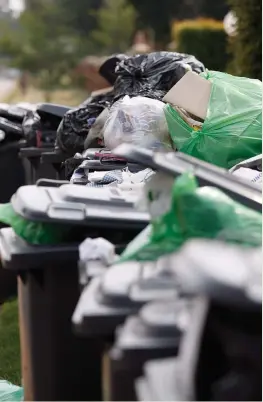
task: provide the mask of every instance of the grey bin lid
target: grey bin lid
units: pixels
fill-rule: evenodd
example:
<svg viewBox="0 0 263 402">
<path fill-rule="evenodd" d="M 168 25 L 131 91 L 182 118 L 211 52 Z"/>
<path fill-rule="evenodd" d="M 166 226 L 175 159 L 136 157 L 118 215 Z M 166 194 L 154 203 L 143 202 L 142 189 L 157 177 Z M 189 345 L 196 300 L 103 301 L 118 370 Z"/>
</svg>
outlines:
<svg viewBox="0 0 263 402">
<path fill-rule="evenodd" d="M 193 157 L 177 152 L 167 152 L 169 153 L 157 152 L 137 147 L 127 144 L 123 144 L 112 151 L 117 155 L 125 158 L 129 161 L 135 162 L 151 169 L 165 173 L 170 176 L 176 177 L 185 172 L 190 171 L 195 175 L 199 182 L 200 186 L 213 186 L 217 187 L 226 193 L 231 197 L 242 204 L 247 206 L 255 210 L 262 212 L 262 197 L 261 190 L 259 189 L 251 183 L 239 177 L 234 176 L 225 169 L 223 169 Z"/>
<path fill-rule="evenodd" d="M 178 369 L 181 369 L 178 365 L 177 358 L 165 358 L 167 359 L 154 360 L 147 362 L 144 367 L 145 376 L 143 377 L 143 381 L 145 385 L 148 392 L 153 398 L 152 400 L 159 401 L 175 401 L 184 400 L 179 396 L 176 388 L 175 379 L 177 375 Z M 136 388 L 138 391 L 140 390 L 139 383 L 137 383 Z M 139 391 L 139 396 L 141 394 Z"/>
<path fill-rule="evenodd" d="M 241 305 L 253 308 L 262 304 L 262 248 L 243 248 L 242 246 L 232 245 L 217 241 L 209 240 L 191 240 L 184 245 L 180 252 L 174 255 L 174 270 L 182 293 L 196 295 L 203 295 L 209 298 L 214 299 L 221 303 L 233 305 Z"/>
<path fill-rule="evenodd" d="M 123 322 L 126 316 L 134 312 L 137 308 L 133 305 L 124 304 L 115 300 L 115 304 L 109 303 L 103 298 L 103 294 L 101 288 L 101 277 L 93 278 L 82 292 L 81 296 L 72 317 L 72 321 L 76 332 L 94 337 L 101 336 L 108 336 L 113 334 L 117 326 Z"/>
<path fill-rule="evenodd" d="M 77 262 L 79 253 L 78 250 L 78 244 L 51 246 L 36 246 L 30 245 L 14 233 L 13 229 L 9 228 L 0 229 L 0 254 L 3 267 L 9 269 L 22 271 L 20 270 L 38 269 L 51 264 L 54 265 L 58 265 Z"/>
<path fill-rule="evenodd" d="M 189 303 L 183 300 L 177 299 L 173 299 L 169 301 L 164 301 L 152 302 L 146 305 L 140 310 L 139 315 L 142 321 L 149 327 L 160 327 L 164 328 L 175 327 L 179 329 L 177 330 L 183 331 L 186 329 L 189 323 Z"/>
<path fill-rule="evenodd" d="M 36 221 L 49 222 L 68 223 L 76 225 L 89 225 L 97 227 L 107 227 L 142 230 L 149 222 L 149 214 L 138 212 L 134 209 L 134 197 L 123 196 L 117 191 L 111 191 L 117 189 L 94 188 L 90 188 L 74 185 L 64 185 L 58 188 L 53 188 L 33 186 L 26 186 L 20 187 L 11 199 L 12 206 L 17 213 L 26 219 Z"/>
</svg>

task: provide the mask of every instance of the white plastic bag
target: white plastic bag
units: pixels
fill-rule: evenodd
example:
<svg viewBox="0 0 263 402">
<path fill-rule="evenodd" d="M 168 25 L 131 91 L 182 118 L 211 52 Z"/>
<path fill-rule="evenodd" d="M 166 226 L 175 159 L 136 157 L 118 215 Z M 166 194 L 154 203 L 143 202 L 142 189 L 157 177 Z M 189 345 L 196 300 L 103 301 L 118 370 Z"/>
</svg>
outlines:
<svg viewBox="0 0 263 402">
<path fill-rule="evenodd" d="M 105 264 L 105 265 L 109 265 L 113 263 L 115 259 L 115 246 L 107 240 L 103 238 L 98 238 L 94 239 L 90 238 L 86 238 L 79 246 L 79 257 L 81 261 L 85 262 L 94 260 L 98 260 Z"/>
<path fill-rule="evenodd" d="M 112 149 L 123 143 L 131 143 L 143 147 L 155 149 L 169 147 L 169 137 L 167 124 L 163 109 L 164 107 L 164 103 L 160 101 L 144 97 L 137 97 L 131 98 L 126 95 L 123 99 L 115 103 L 111 109 L 107 120 L 104 126 L 104 143 L 107 148 Z"/>
</svg>

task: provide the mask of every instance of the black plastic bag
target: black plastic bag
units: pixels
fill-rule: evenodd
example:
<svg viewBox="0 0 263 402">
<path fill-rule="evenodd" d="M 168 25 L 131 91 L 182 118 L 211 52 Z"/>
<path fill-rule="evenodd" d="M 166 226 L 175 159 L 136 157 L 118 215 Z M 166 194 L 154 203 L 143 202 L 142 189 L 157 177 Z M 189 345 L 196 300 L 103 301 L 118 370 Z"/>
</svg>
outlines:
<svg viewBox="0 0 263 402">
<path fill-rule="evenodd" d="M 123 60 L 129 59 L 128 58 L 128 56 L 124 54 L 116 54 L 118 55 L 113 55 L 104 62 L 101 66 L 99 70 L 100 75 L 104 78 L 113 86 L 117 78 L 117 75 L 115 71 L 116 69 L 117 64 Z"/>
<path fill-rule="evenodd" d="M 81 153 L 84 149 L 84 143 L 89 133 L 90 129 L 95 122 L 97 118 L 103 110 L 112 104 L 114 97 L 113 92 L 109 92 L 109 93 L 91 98 L 76 108 L 66 113 L 57 130 L 56 147 L 66 153 L 67 155 L 72 156 L 77 152 Z"/>
<path fill-rule="evenodd" d="M 181 79 L 189 69 L 198 73 L 205 71 L 204 65 L 193 56 L 189 55 L 172 52 L 157 52 L 144 55 L 139 55 L 120 61 L 117 66 L 115 71 L 118 76 L 114 86 L 115 94 L 115 101 L 126 95 L 131 97 L 138 96 L 142 96 L 151 98 L 161 100 L 166 93 Z"/>
<path fill-rule="evenodd" d="M 23 121 L 23 124 L 22 124 L 24 136 L 27 142 L 27 145 L 33 147 L 49 147 L 54 146 L 56 138 L 56 133 L 60 120 L 52 118 L 48 119 L 49 118 L 41 118 L 36 111 L 29 111 Z"/>
<path fill-rule="evenodd" d="M 0 117 L 4 117 L 4 118 L 8 117 L 8 110 L 10 106 L 9 104 L 4 103 L 0 103 Z"/>
</svg>

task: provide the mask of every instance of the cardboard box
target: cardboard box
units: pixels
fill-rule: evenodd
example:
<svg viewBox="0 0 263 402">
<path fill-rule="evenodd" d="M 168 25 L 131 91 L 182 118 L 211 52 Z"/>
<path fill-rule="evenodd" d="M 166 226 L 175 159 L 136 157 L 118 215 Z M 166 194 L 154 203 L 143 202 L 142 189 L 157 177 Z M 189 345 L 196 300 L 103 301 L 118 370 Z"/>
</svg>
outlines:
<svg viewBox="0 0 263 402">
<path fill-rule="evenodd" d="M 185 109 L 186 111 L 199 118 L 205 120 L 207 113 L 208 106 L 211 92 L 211 83 L 196 73 L 191 71 L 189 71 L 174 85 L 168 93 L 164 96 L 163 101 L 172 105 Z"/>
</svg>

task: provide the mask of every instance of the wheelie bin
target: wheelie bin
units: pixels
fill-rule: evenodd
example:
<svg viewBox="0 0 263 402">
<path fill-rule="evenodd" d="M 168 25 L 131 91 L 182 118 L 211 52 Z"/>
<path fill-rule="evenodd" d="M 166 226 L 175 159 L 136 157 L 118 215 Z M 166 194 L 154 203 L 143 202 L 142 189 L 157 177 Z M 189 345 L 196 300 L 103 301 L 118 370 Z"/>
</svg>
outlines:
<svg viewBox="0 0 263 402">
<path fill-rule="evenodd" d="M 100 189 L 88 189 L 80 186 L 66 185 L 59 188 L 28 186 L 21 187 L 12 198 L 12 204 L 15 210 L 21 216 L 32 221 L 51 222 L 75 226 L 75 237 L 59 246 L 32 246 L 17 237 L 11 229 L 3 229 L 0 233 L 0 252 L 3 268 L 17 273 L 18 279 L 23 379 L 26 400 L 101 400 L 101 387 L 100 344 L 95 340 L 88 343 L 72 334 L 71 317 L 80 295 L 80 288 L 78 274 L 78 244 L 86 237 L 105 237 L 115 244 L 127 244 L 148 223 L 148 217 L 144 214 L 133 212 L 132 202 L 118 199 L 109 201 L 108 192 Z"/>
</svg>

